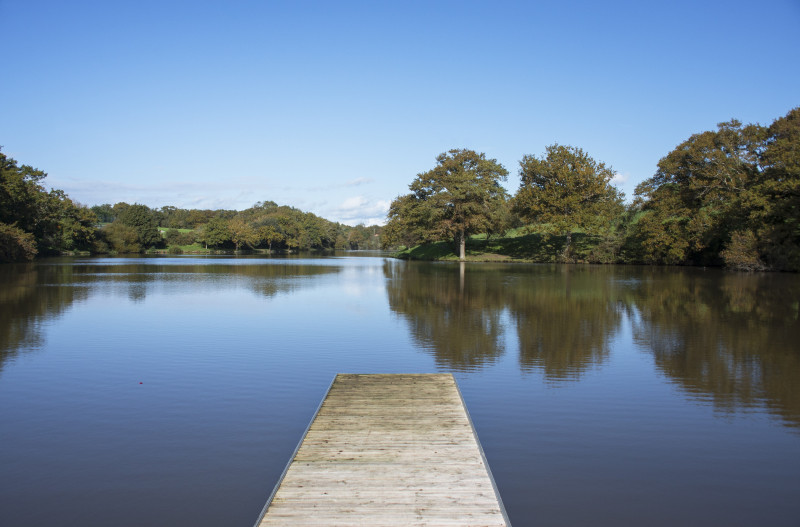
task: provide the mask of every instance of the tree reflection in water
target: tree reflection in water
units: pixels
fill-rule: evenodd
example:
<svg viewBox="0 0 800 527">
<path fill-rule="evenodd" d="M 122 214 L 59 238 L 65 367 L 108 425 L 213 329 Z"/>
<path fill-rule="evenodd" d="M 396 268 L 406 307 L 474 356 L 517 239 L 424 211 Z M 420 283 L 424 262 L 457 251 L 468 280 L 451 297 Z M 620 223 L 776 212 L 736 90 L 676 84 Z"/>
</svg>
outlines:
<svg viewBox="0 0 800 527">
<path fill-rule="evenodd" d="M 268 263 L 264 260 L 217 260 L 213 263 L 159 263 L 159 259 L 110 259 L 79 261 L 68 259 L 48 259 L 37 262 L 20 264 L 3 264 L 0 274 L 0 368 L 21 350 L 34 350 L 42 345 L 41 324 L 61 315 L 75 303 L 88 299 L 90 295 L 111 293 L 137 303 L 143 302 L 153 287 L 174 287 L 177 292 L 188 286 L 202 287 L 211 294 L 215 289 L 243 286 L 260 295 L 270 297 L 312 285 L 308 278 L 341 272 L 341 266 L 308 264 L 290 260 Z"/>
<path fill-rule="evenodd" d="M 634 343 L 639 351 L 652 356 L 655 368 L 691 397 L 707 402 L 723 413 L 765 407 L 792 427 L 800 427 L 800 276 L 785 274 L 738 274 L 721 271 L 684 268 L 483 264 L 438 264 L 387 260 L 382 262 L 390 309 L 408 323 L 410 333 L 420 348 L 432 354 L 438 367 L 457 371 L 476 370 L 497 362 L 516 339 L 519 350 L 516 359 L 522 372 L 540 372 L 549 383 L 578 382 L 586 372 L 614 358 L 614 343 Z M 24 264 L 5 264 L 0 275 L 0 369 L 19 352 L 43 347 L 41 325 L 97 293 L 142 302 L 154 291 L 167 294 L 199 289 L 213 296 L 213 292 L 241 286 L 267 298 L 313 286 L 318 276 L 338 273 L 347 264 L 323 260 L 247 261 L 231 260 L 162 262 L 156 259 L 55 260 Z"/>
<path fill-rule="evenodd" d="M 718 411 L 727 412 L 765 406 L 785 420 L 787 425 L 800 426 L 800 320 L 798 304 L 800 296 L 797 277 L 793 275 L 708 272 L 692 269 L 666 271 L 652 268 L 641 273 L 642 279 L 634 289 L 632 303 L 639 315 L 633 326 L 633 337 L 643 350 L 653 354 L 657 368 L 692 396 L 709 400 Z"/>
<path fill-rule="evenodd" d="M 715 270 L 612 266 L 440 264 L 388 262 L 384 265 L 390 308 L 407 322 L 412 336 L 422 349 L 432 352 L 438 366 L 458 371 L 478 369 L 494 362 L 505 352 L 507 332 L 515 330 L 519 345 L 519 364 L 522 371 L 540 371 L 548 382 L 579 381 L 584 373 L 610 359 L 615 339 L 634 341 L 640 351 L 653 355 L 656 368 L 693 397 L 709 400 L 719 411 L 730 412 L 765 406 L 792 426 L 800 426 L 800 281 L 795 274 L 740 274 Z M 630 319 L 631 334 L 622 334 L 623 320 Z"/>
<path fill-rule="evenodd" d="M 459 371 L 475 369 L 498 359 L 504 352 L 504 326 L 501 317 L 505 304 L 502 287 L 498 287 L 498 280 L 502 281 L 503 275 L 490 267 L 471 266 L 467 272 L 464 264 L 444 265 L 386 262 L 384 266 L 390 308 L 408 322 L 411 334 L 421 348 L 433 352 L 437 365 Z"/>
<path fill-rule="evenodd" d="M 0 371 L 7 361 L 18 354 L 21 349 L 30 350 L 39 348 L 42 344 L 40 328 L 43 322 L 60 315 L 75 302 L 88 298 L 87 288 L 65 288 L 52 286 L 70 282 L 74 275 L 74 267 L 67 265 L 58 265 L 44 266 L 33 263 L 21 264 L 3 264 L 0 274 Z"/>
<path fill-rule="evenodd" d="M 585 371 L 604 362 L 610 354 L 610 342 L 619 328 L 622 317 L 618 295 L 613 278 L 613 268 L 603 267 L 548 266 L 547 271 L 538 269 L 533 272 L 515 274 L 515 280 L 508 294 L 509 304 L 516 326 L 519 342 L 519 362 L 523 370 L 540 370 L 548 381 L 578 380 Z"/>
<path fill-rule="evenodd" d="M 540 370 L 551 381 L 577 380 L 583 370 L 601 362 L 609 354 L 609 341 L 619 326 L 621 317 L 613 292 L 613 282 L 606 278 L 610 268 L 578 268 L 550 266 L 468 265 L 436 265 L 411 262 L 407 264 L 385 264 L 390 307 L 408 322 L 412 335 L 422 348 L 433 352 L 438 365 L 457 370 L 474 369 L 493 362 L 504 352 L 508 317 L 516 324 L 520 350 L 519 362 L 523 371 Z"/>
</svg>

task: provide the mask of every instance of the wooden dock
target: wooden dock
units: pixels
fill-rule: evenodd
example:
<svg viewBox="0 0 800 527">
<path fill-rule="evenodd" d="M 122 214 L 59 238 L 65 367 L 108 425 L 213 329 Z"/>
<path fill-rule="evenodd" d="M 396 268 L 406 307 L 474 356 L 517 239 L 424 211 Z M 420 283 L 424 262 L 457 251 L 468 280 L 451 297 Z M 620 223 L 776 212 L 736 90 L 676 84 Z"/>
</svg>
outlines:
<svg viewBox="0 0 800 527">
<path fill-rule="evenodd" d="M 350 525 L 390 526 L 509 526 L 509 522 L 454 378 L 449 374 L 338 374 L 282 477 L 265 506 L 256 526 L 291 525 L 315 526 Z"/>
</svg>

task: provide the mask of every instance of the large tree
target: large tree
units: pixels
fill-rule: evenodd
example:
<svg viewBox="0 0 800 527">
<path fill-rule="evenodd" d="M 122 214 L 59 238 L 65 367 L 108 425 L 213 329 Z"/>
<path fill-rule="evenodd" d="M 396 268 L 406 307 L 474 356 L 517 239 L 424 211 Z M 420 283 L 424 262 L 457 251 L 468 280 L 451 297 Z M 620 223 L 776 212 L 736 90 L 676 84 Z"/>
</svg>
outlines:
<svg viewBox="0 0 800 527">
<path fill-rule="evenodd" d="M 485 154 L 465 149 L 453 149 L 436 157 L 437 165 L 431 170 L 417 175 L 409 187 L 413 193 L 396 198 L 390 208 L 387 232 L 398 239 L 417 239 L 424 241 L 453 239 L 460 259 L 464 261 L 466 254 L 466 240 L 469 235 L 492 230 L 498 219 L 498 211 L 507 198 L 506 190 L 499 183 L 507 178 L 508 171 L 494 159 L 486 159 Z"/>
<path fill-rule="evenodd" d="M 36 235 L 36 231 L 40 228 L 40 210 L 47 194 L 42 182 L 47 174 L 28 165 L 19 166 L 16 160 L 8 157 L 0 151 L 0 223 L 13 225 L 22 230 Z"/>
<path fill-rule="evenodd" d="M 16 161 L 0 152 L 0 224 L 9 225 L 10 229 L 4 229 L 6 240 L 18 240 L 27 249 L 11 251 L 7 254 L 21 254 L 31 258 L 36 252 L 40 254 L 55 254 L 63 251 L 88 250 L 94 240 L 96 217 L 90 210 L 75 203 L 61 190 L 46 191 L 43 182 L 47 174 L 28 165 L 19 166 Z M 21 236 L 20 232 L 31 234 L 36 244 L 36 250 L 32 252 L 27 250 L 30 238 Z"/>
<path fill-rule="evenodd" d="M 748 236 L 747 232 L 752 232 L 758 254 L 770 267 L 786 270 L 800 271 L 800 106 L 788 112 L 786 116 L 776 120 L 767 128 L 763 149 L 759 149 L 759 162 L 761 170 L 752 188 L 742 198 L 742 208 L 748 212 L 748 230 L 743 235 Z"/>
<path fill-rule="evenodd" d="M 513 210 L 525 221 L 538 224 L 539 228 L 566 236 L 565 256 L 569 253 L 572 233 L 575 229 L 593 230 L 607 225 L 623 211 L 622 194 L 610 183 L 615 174 L 611 167 L 596 161 L 580 148 L 555 144 L 546 148 L 546 153 L 540 158 L 526 154 L 520 162 L 521 185 L 514 199 Z"/>
<path fill-rule="evenodd" d="M 158 246 L 163 244 L 163 238 L 158 230 L 156 221 L 152 211 L 149 207 L 139 204 L 134 204 L 123 208 L 117 219 L 122 224 L 132 228 L 136 231 L 139 238 L 139 243 L 144 247 L 149 247 Z"/>
<path fill-rule="evenodd" d="M 211 219 L 202 229 L 198 240 L 205 244 L 205 248 L 212 247 L 218 247 L 229 242 L 231 242 L 232 234 L 228 226 L 228 222 L 225 219 L 218 217 Z"/>
<path fill-rule="evenodd" d="M 635 192 L 639 198 L 646 198 L 643 208 L 646 214 L 640 220 L 645 243 L 645 253 L 652 252 L 671 253 L 675 258 L 664 263 L 678 263 L 691 262 L 707 264 L 718 263 L 720 252 L 733 232 L 745 228 L 746 216 L 741 199 L 759 178 L 758 153 L 763 143 L 764 128 L 757 125 L 744 126 L 737 119 L 718 124 L 718 130 L 694 134 L 659 161 L 656 174 L 638 186 Z M 665 240 L 660 232 L 670 226 L 675 234 L 674 244 L 661 245 Z M 649 261 L 660 261 L 656 257 Z"/>
<path fill-rule="evenodd" d="M 637 205 L 643 212 L 636 225 L 642 248 L 643 259 L 649 263 L 681 263 L 724 264 L 730 267 L 747 270 L 767 268 L 800 271 L 800 108 L 794 108 L 767 127 L 755 124 L 744 125 L 736 120 L 720 123 L 715 131 L 707 131 L 692 135 L 659 161 L 656 174 L 636 187 Z"/>
<path fill-rule="evenodd" d="M 258 231 L 254 227 L 238 217 L 236 217 L 228 222 L 228 228 L 231 240 L 234 244 L 236 251 L 241 250 L 242 246 L 247 246 L 251 249 L 260 243 L 261 239 Z"/>
</svg>

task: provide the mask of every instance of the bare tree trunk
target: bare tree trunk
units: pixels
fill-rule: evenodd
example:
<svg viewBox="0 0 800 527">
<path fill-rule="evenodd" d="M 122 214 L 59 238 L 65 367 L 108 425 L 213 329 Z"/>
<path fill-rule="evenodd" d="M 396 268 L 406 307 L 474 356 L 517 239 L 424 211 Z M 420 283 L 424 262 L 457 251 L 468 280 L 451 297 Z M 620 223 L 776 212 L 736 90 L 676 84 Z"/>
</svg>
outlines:
<svg viewBox="0 0 800 527">
<path fill-rule="evenodd" d="M 458 235 L 457 239 L 459 258 L 460 261 L 465 261 L 465 250 L 466 236 L 464 231 L 462 229 Z"/>
<path fill-rule="evenodd" d="M 565 262 L 569 261 L 570 250 L 571 248 L 572 234 L 571 230 L 566 233 L 566 241 L 564 249 L 562 255 L 562 260 Z"/>
</svg>

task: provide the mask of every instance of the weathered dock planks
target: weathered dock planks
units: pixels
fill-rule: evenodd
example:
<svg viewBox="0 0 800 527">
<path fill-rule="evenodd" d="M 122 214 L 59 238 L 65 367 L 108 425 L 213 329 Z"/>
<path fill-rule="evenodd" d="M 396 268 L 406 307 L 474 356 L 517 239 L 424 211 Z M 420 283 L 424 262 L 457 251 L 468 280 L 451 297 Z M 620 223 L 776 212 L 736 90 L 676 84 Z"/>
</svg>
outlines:
<svg viewBox="0 0 800 527">
<path fill-rule="evenodd" d="M 454 378 L 449 374 L 338 374 L 288 467 L 256 523 L 257 527 L 280 525 L 329 526 L 338 525 L 403 526 L 508 526 L 508 520 Z"/>
</svg>

